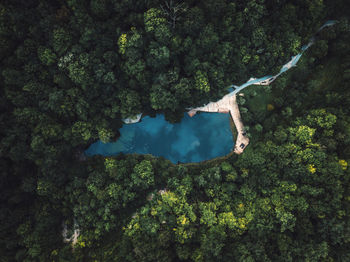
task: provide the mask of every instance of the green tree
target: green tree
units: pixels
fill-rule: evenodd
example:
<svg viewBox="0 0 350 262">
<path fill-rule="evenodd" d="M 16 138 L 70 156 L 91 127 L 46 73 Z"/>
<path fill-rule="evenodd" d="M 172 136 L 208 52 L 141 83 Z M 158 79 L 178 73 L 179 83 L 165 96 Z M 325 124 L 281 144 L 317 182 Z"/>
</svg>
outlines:
<svg viewBox="0 0 350 262">
<path fill-rule="evenodd" d="M 63 28 L 56 28 L 58 29 L 54 29 L 52 35 L 52 45 L 55 52 L 59 55 L 61 55 L 65 53 L 68 49 L 72 42 L 72 37 L 70 33 Z"/>
<path fill-rule="evenodd" d="M 39 58 L 44 65 L 51 65 L 56 62 L 56 55 L 49 49 L 42 46 L 41 45 L 38 49 L 38 54 Z"/>
<path fill-rule="evenodd" d="M 134 167 L 134 171 L 131 175 L 133 182 L 135 186 L 143 188 L 147 188 L 153 185 L 154 183 L 154 174 L 152 166 L 150 161 L 146 160 L 144 160 L 138 164 Z"/>
<path fill-rule="evenodd" d="M 146 32 L 153 32 L 157 29 L 156 28 L 167 23 L 166 19 L 163 15 L 162 11 L 159 9 L 155 8 L 151 8 L 144 13 L 144 20 L 145 28 Z"/>
</svg>

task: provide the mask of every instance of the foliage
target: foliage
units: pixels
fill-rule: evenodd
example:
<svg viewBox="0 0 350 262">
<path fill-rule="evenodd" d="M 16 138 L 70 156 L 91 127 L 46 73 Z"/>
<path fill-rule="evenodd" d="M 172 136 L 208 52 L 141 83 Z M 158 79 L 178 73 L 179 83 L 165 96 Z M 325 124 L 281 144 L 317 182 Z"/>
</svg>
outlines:
<svg viewBox="0 0 350 262">
<path fill-rule="evenodd" d="M 350 98 L 349 87 L 350 71 L 349 2 L 344 0 L 277 1 L 273 0 L 226 1 L 126 0 L 6 1 L 0 3 L 0 229 L 0 261 L 350 261 L 350 188 L 349 184 L 350 138 Z M 252 76 L 261 76 L 277 72 L 301 47 L 326 19 L 339 19 L 339 23 L 316 34 L 315 45 L 309 48 L 296 68 L 285 73 L 269 87 L 256 86 L 248 87 L 240 101 L 242 117 L 252 141 L 244 153 L 195 165 L 173 165 L 167 160 L 146 155 L 98 156 L 87 158 L 83 151 L 95 140 L 106 142 L 117 139 L 123 119 L 143 112 L 147 114 L 164 113 L 167 119 L 177 119 L 187 108 L 213 101 L 225 94 L 232 83 L 242 83 Z M 79 236 L 74 247 L 62 241 L 62 232 L 66 225 L 68 238 L 79 228 Z"/>
</svg>

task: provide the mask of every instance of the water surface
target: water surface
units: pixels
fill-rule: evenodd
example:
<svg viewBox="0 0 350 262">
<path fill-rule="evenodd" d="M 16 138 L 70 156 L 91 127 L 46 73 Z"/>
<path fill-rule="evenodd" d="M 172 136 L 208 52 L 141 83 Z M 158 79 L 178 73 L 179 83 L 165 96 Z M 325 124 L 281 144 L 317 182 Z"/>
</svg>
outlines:
<svg viewBox="0 0 350 262">
<path fill-rule="evenodd" d="M 180 123 L 172 124 L 168 122 L 164 119 L 164 115 L 159 114 L 154 118 L 147 116 L 143 118 L 141 122 L 129 125 L 125 125 L 119 130 L 121 135 L 116 142 L 110 143 L 103 143 L 99 141 L 91 145 L 84 153 L 89 156 L 98 154 L 105 156 L 112 156 L 117 155 L 122 152 L 126 154 L 130 153 L 147 154 L 151 154 L 155 156 L 162 156 L 170 160 L 174 163 L 181 162 L 181 163 L 196 162 L 207 160 L 228 154 L 233 149 L 234 143 L 233 136 L 230 127 L 230 115 L 218 113 L 199 113 L 191 118 L 186 113 Z"/>
<path fill-rule="evenodd" d="M 170 160 L 174 163 L 180 162 L 184 163 L 191 162 L 199 162 L 228 154 L 233 148 L 233 137 L 230 128 L 229 114 L 207 113 L 201 113 L 192 118 L 185 114 L 181 122 L 177 124 L 171 124 L 166 121 L 163 115 L 158 115 L 154 118 L 146 116 L 139 123 L 128 125 L 124 125 L 120 130 L 121 136 L 116 142 L 105 144 L 99 141 L 91 145 L 84 153 L 89 156 L 98 154 L 106 156 L 112 156 L 121 153 L 128 153 L 151 154 L 155 156 L 162 156 Z M 259 78 L 252 78 L 240 86 L 232 84 L 229 89 L 230 95 L 234 95 L 243 90 L 246 86 L 255 85 L 268 84 L 272 82 L 283 73 L 296 65 L 304 52 L 315 42 L 313 37 L 308 44 L 303 46 L 300 53 L 292 57 L 290 61 L 283 66 L 278 74 L 274 76 L 270 75 Z M 336 24 L 337 20 L 328 20 L 318 31 L 326 27 Z"/>
</svg>

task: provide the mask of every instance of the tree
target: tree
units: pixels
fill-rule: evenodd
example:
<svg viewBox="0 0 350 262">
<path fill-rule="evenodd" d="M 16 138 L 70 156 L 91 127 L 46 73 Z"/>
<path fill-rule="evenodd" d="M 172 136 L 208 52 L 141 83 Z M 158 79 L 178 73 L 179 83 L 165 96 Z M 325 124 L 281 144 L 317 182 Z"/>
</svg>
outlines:
<svg viewBox="0 0 350 262">
<path fill-rule="evenodd" d="M 165 19 L 161 10 L 156 8 L 151 8 L 144 13 L 144 17 L 145 31 L 148 32 L 154 32 L 158 26 L 163 25 L 161 24 L 166 24 L 166 19 Z"/>
<path fill-rule="evenodd" d="M 91 12 L 99 18 L 102 19 L 107 19 L 109 16 L 110 12 L 110 8 L 108 8 L 109 3 L 108 2 L 107 0 L 91 0 L 90 2 L 90 6 Z"/>
<path fill-rule="evenodd" d="M 151 162 L 147 160 L 144 160 L 138 164 L 134 167 L 134 171 L 131 175 L 133 182 L 135 186 L 143 188 L 147 188 L 153 185 L 154 183 L 154 179 L 153 175 L 154 175 L 152 167 Z"/>
<path fill-rule="evenodd" d="M 60 56 L 64 54 L 68 49 L 72 41 L 71 34 L 70 34 L 63 28 L 58 28 L 53 30 L 52 45 L 55 52 Z"/>
<path fill-rule="evenodd" d="M 56 62 L 56 55 L 49 49 L 42 46 L 38 48 L 38 54 L 39 58 L 44 65 L 51 65 Z"/>
<path fill-rule="evenodd" d="M 78 139 L 82 139 L 86 141 L 90 139 L 92 136 L 91 130 L 92 128 L 90 124 L 85 122 L 79 121 L 77 121 L 72 127 L 72 135 L 76 137 Z"/>
<path fill-rule="evenodd" d="M 154 71 L 157 71 L 169 65 L 170 61 L 170 53 L 169 49 L 165 46 L 159 46 L 156 42 L 152 42 L 150 45 L 149 54 L 147 60 L 147 65 L 151 67 Z"/>
<path fill-rule="evenodd" d="M 169 109 L 173 111 L 175 111 L 178 102 L 177 101 L 174 97 L 172 93 L 167 90 L 162 88 L 159 84 L 156 84 L 152 86 L 150 96 L 151 107 L 156 110 Z"/>
<path fill-rule="evenodd" d="M 311 49 L 312 51 L 312 55 L 320 59 L 326 56 L 328 51 L 328 46 L 327 41 L 323 40 L 319 40 L 321 41 L 318 41 L 313 45 Z"/>
<path fill-rule="evenodd" d="M 174 29 L 176 25 L 176 23 L 180 17 L 182 12 L 185 10 L 184 5 L 184 3 L 175 2 L 177 1 L 175 0 L 167 0 L 169 1 L 165 1 L 164 5 L 160 5 L 162 12 L 163 10 L 164 15 L 168 17 L 168 22 Z"/>
<path fill-rule="evenodd" d="M 195 83 L 196 89 L 197 89 L 203 92 L 208 92 L 210 91 L 210 87 L 209 80 L 206 73 L 201 72 L 203 71 L 198 70 L 196 73 L 195 78 Z"/>
<path fill-rule="evenodd" d="M 141 108 L 140 97 L 136 91 L 132 90 L 125 90 L 125 91 L 119 93 L 120 107 L 120 113 L 122 114 L 122 118 L 127 118 L 134 115 L 138 114 L 141 112 Z"/>
</svg>

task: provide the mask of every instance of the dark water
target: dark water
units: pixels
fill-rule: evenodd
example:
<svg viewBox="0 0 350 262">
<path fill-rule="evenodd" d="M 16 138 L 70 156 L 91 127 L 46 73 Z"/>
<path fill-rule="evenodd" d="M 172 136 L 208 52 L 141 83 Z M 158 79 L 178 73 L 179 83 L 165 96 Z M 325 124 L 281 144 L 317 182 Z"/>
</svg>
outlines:
<svg viewBox="0 0 350 262">
<path fill-rule="evenodd" d="M 105 144 L 99 141 L 91 145 L 84 153 L 89 156 L 99 154 L 105 156 L 110 156 L 117 155 L 122 152 L 126 153 L 151 154 L 155 156 L 162 156 L 170 160 L 175 164 L 179 161 L 183 163 L 194 162 L 199 162 L 228 154 L 233 148 L 234 144 L 233 137 L 230 127 L 230 115 L 217 113 L 200 113 L 191 118 L 186 113 L 181 122 L 176 124 L 172 124 L 166 121 L 163 115 L 158 115 L 154 118 L 147 116 L 143 118 L 141 122 L 134 124 L 125 125 L 119 130 L 121 135 L 116 142 Z"/>
</svg>

